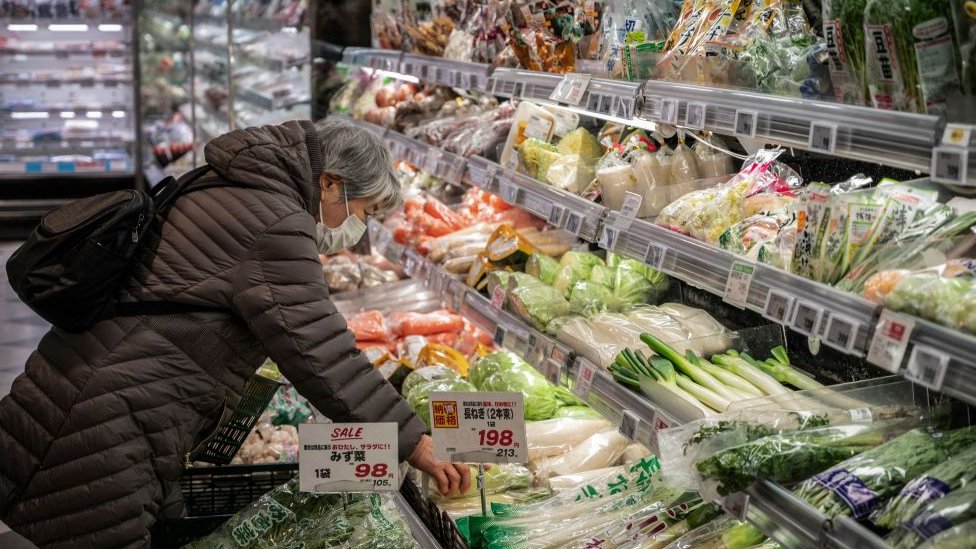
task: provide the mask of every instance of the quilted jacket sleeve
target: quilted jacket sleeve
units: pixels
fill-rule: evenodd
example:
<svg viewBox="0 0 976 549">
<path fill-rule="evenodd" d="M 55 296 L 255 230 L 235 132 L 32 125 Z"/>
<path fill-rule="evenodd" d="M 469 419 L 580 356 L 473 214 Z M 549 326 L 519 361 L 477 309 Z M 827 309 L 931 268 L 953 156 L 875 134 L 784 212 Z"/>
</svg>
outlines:
<svg viewBox="0 0 976 549">
<path fill-rule="evenodd" d="M 399 424 L 399 457 L 405 461 L 411 454 L 425 430 L 425 424 L 356 347 L 353 335 L 329 298 L 314 242 L 314 221 L 306 212 L 286 216 L 275 224 L 256 242 L 249 258 L 243 263 L 235 281 L 233 305 L 282 372 L 314 406 L 335 422 L 395 422 Z"/>
</svg>

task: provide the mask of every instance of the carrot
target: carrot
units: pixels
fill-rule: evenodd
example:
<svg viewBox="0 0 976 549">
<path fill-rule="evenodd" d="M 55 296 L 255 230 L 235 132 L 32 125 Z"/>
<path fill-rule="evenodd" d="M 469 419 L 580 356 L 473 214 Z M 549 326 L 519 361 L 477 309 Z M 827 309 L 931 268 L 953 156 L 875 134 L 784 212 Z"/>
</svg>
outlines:
<svg viewBox="0 0 976 549">
<path fill-rule="evenodd" d="M 394 333 L 400 336 L 417 335 L 428 335 L 446 332 L 458 332 L 464 327 L 463 319 L 458 315 L 441 310 L 429 313 L 403 312 L 391 313 L 388 318 Z"/>
<path fill-rule="evenodd" d="M 424 205 L 424 212 L 431 216 L 444 222 L 454 230 L 459 230 L 464 226 L 460 218 L 443 203 L 436 199 L 430 197 Z"/>
<path fill-rule="evenodd" d="M 373 310 L 360 313 L 348 319 L 348 329 L 353 332 L 357 341 L 389 341 L 391 338 L 391 333 L 384 316 L 380 311 Z"/>
</svg>

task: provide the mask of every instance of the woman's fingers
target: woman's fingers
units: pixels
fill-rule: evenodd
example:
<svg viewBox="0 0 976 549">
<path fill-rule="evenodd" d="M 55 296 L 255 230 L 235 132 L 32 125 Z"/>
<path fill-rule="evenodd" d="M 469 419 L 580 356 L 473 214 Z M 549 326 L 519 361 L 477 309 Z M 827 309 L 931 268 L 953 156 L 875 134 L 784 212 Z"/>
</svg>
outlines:
<svg viewBox="0 0 976 549">
<path fill-rule="evenodd" d="M 443 467 L 436 467 L 430 473 L 437 483 L 440 494 L 445 497 L 450 494 L 450 485 L 448 475 Z"/>
<path fill-rule="evenodd" d="M 453 467 L 457 470 L 460 475 L 460 493 L 466 493 L 469 489 L 471 484 L 471 480 L 470 469 L 466 464 L 453 464 Z"/>
<path fill-rule="evenodd" d="M 449 489 L 445 496 L 452 495 L 456 493 L 459 489 L 461 484 L 461 476 L 458 470 L 450 463 L 443 463 L 442 465 L 449 481 Z"/>
</svg>

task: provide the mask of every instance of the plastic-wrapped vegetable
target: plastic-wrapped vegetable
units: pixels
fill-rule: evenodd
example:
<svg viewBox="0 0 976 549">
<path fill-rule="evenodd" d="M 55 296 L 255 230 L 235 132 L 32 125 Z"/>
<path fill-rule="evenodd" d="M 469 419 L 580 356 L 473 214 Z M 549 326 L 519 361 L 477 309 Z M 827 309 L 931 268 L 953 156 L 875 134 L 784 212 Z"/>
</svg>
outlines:
<svg viewBox="0 0 976 549">
<path fill-rule="evenodd" d="M 532 474 L 526 467 L 520 464 L 496 464 L 485 471 L 485 494 L 494 494 L 511 490 L 516 490 L 529 488 L 532 478 Z M 432 500 L 459 499 L 479 496 L 478 483 L 472 482 L 467 492 L 455 494 L 449 498 L 442 497 L 433 483 L 430 487 L 429 496 Z M 472 478 L 477 478 L 477 467 L 469 466 Z"/>
<path fill-rule="evenodd" d="M 572 311 L 587 317 L 607 310 L 608 306 L 614 300 L 614 295 L 608 287 L 586 280 L 580 280 L 574 284 L 570 293 L 569 305 Z"/>
<path fill-rule="evenodd" d="M 530 463 L 544 457 L 558 456 L 570 450 L 591 436 L 609 427 L 610 423 L 603 418 L 587 419 L 563 418 L 555 418 L 547 420 L 531 422 L 526 424 L 526 438 L 529 449 L 529 457 Z"/>
<path fill-rule="evenodd" d="M 536 477 L 541 478 L 547 478 L 605 468 L 617 461 L 629 443 L 628 439 L 620 434 L 617 429 L 608 429 L 591 436 L 567 453 L 557 457 L 548 459 L 543 459 L 536 463 Z"/>
<path fill-rule="evenodd" d="M 551 287 L 541 284 L 526 286 L 520 286 L 510 291 L 508 303 L 513 312 L 523 319 L 530 322 L 538 329 L 543 330 L 553 319 L 568 315 L 572 309 L 571 304 L 564 298 L 562 294 Z"/>
<path fill-rule="evenodd" d="M 933 436 L 921 430 L 912 430 L 882 445 L 859 454 L 803 482 L 796 491 L 797 495 L 830 517 L 845 515 L 858 519 L 866 517 L 877 508 L 884 499 L 898 492 L 907 482 L 948 457 L 947 453 Z"/>
<path fill-rule="evenodd" d="M 971 490 L 976 480 L 976 471 L 973 466 L 976 462 L 976 446 L 957 455 L 927 471 L 907 484 L 898 495 L 891 499 L 877 516 L 873 517 L 874 523 L 886 529 L 893 529 L 906 522 L 928 503 L 941 498 L 954 491 L 962 489 Z"/>
<path fill-rule="evenodd" d="M 374 310 L 360 313 L 348 319 L 348 329 L 353 332 L 357 341 L 389 341 L 392 337 L 392 333 L 387 323 L 384 315 L 379 311 Z"/>
<path fill-rule="evenodd" d="M 918 549 L 970 549 L 976 545 L 976 519 L 974 519 L 944 531 L 933 537 L 918 547 Z"/>
<path fill-rule="evenodd" d="M 955 526 L 960 526 L 970 521 L 976 520 L 976 487 L 970 486 L 953 492 L 924 506 L 921 510 L 899 528 L 886 537 L 886 541 L 897 549 L 913 549 L 920 546 L 924 541 L 932 539 Z"/>
<path fill-rule="evenodd" d="M 552 258 L 543 254 L 537 253 L 531 255 L 526 265 L 525 272 L 537 278 L 543 283 L 549 285 L 553 284 L 559 269 L 559 262 Z"/>
<path fill-rule="evenodd" d="M 534 421 L 548 419 L 554 415 L 558 407 L 558 400 L 555 395 L 555 388 L 540 374 L 533 368 L 521 361 L 511 369 L 498 371 L 490 375 L 482 381 L 478 388 L 483 391 L 520 392 L 524 395 L 524 412 L 526 421 Z"/>
<path fill-rule="evenodd" d="M 391 497 L 377 493 L 367 494 L 322 494 L 298 491 L 298 477 L 262 496 L 252 504 L 232 517 L 212 534 L 187 546 L 191 549 L 228 549 L 305 546 L 310 547 L 332 547 L 352 549 L 413 549 L 419 547 Z"/>
<path fill-rule="evenodd" d="M 625 259 L 620 262 L 615 272 L 613 297 L 614 301 L 611 309 L 618 310 L 631 306 L 656 301 L 668 288 L 670 280 L 667 276 L 646 265 L 630 259 Z"/>
<path fill-rule="evenodd" d="M 580 280 L 586 280 L 590 278 L 593 267 L 597 265 L 606 265 L 604 261 L 596 255 L 586 252 L 568 251 L 560 259 L 560 269 L 553 284 L 553 288 L 565 296 L 568 296 L 574 284 Z"/>
<path fill-rule="evenodd" d="M 718 494 L 723 495 L 743 490 L 758 478 L 766 478 L 782 483 L 796 482 L 843 460 L 875 447 L 884 442 L 885 436 L 905 422 L 878 422 L 870 424 L 856 424 L 784 433 L 778 433 L 719 450 L 709 456 L 703 447 L 696 468 L 704 479 L 718 481 Z"/>
<path fill-rule="evenodd" d="M 430 428 L 429 394 L 432 392 L 447 391 L 460 392 L 475 392 L 476 388 L 468 382 L 462 379 L 451 379 L 436 379 L 415 385 L 411 389 L 409 393 L 406 397 L 408 403 L 414 411 L 425 423 Z"/>
<path fill-rule="evenodd" d="M 603 415 L 588 406 L 563 406 L 558 408 L 552 419 L 566 418 L 575 419 L 601 419 Z"/>
<path fill-rule="evenodd" d="M 436 380 L 457 380 L 461 379 L 460 375 L 454 370 L 445 366 L 426 366 L 428 367 L 419 368 L 409 373 L 404 380 L 401 387 L 401 392 L 404 396 L 408 396 L 413 388 L 419 385 Z"/>
<path fill-rule="evenodd" d="M 480 358 L 469 368 L 469 381 L 475 386 L 480 388 L 486 379 L 491 375 L 497 372 L 515 369 L 517 365 L 523 362 L 519 356 L 509 351 L 499 351 Z"/>
</svg>

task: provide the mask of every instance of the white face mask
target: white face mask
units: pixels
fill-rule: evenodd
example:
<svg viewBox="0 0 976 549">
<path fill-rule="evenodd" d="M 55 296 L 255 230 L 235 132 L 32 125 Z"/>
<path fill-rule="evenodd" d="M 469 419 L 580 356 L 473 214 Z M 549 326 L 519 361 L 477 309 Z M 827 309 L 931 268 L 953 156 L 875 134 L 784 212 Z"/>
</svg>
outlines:
<svg viewBox="0 0 976 549">
<path fill-rule="evenodd" d="M 344 183 L 343 191 L 346 207 L 347 217 L 339 227 L 329 228 L 319 221 L 316 227 L 316 243 L 320 253 L 327 255 L 333 254 L 349 248 L 359 242 L 368 227 L 357 216 L 350 214 Z M 321 199 L 320 201 L 320 219 L 324 219 Z"/>
</svg>

